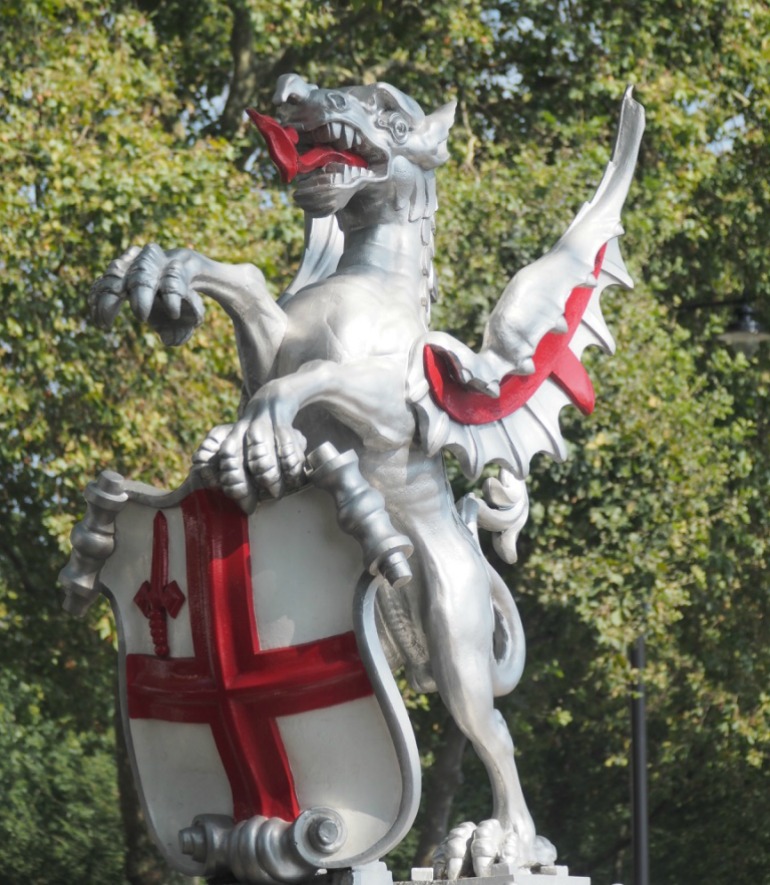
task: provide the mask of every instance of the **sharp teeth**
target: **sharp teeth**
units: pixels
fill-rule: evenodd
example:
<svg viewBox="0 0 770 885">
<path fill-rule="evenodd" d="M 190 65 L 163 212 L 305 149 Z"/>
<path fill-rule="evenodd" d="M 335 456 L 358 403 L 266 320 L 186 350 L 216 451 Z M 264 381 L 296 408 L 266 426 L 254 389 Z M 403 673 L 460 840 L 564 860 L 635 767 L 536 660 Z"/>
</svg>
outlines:
<svg viewBox="0 0 770 885">
<path fill-rule="evenodd" d="M 340 123 L 330 123 L 328 129 L 329 127 L 329 136 L 330 140 L 335 140 L 339 139 L 342 133 L 343 125 Z"/>
<path fill-rule="evenodd" d="M 351 146 L 353 148 L 357 148 L 364 142 L 361 135 L 356 129 L 353 134 L 353 138 Z"/>
<path fill-rule="evenodd" d="M 351 179 L 351 167 L 347 165 L 343 167 L 342 179 L 343 177 L 343 183 L 348 183 Z"/>
<path fill-rule="evenodd" d="M 339 141 L 342 148 L 347 150 L 352 147 L 353 141 L 353 132 L 350 127 L 342 124 L 342 129 Z"/>
</svg>

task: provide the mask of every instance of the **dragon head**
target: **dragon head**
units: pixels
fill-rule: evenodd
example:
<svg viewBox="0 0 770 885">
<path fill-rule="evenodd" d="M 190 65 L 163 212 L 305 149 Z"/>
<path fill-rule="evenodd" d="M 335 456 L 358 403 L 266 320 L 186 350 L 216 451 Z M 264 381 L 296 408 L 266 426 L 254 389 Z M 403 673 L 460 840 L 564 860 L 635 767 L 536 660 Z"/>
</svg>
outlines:
<svg viewBox="0 0 770 885">
<path fill-rule="evenodd" d="M 287 74 L 279 79 L 274 97 L 278 120 L 260 114 L 250 108 L 247 112 L 266 140 L 270 154 L 285 181 L 296 180 L 295 200 L 310 216 L 321 217 L 344 211 L 350 225 L 359 216 L 400 210 L 414 201 L 414 193 L 433 169 L 447 160 L 447 137 L 454 118 L 454 101 L 427 116 L 415 101 L 394 87 L 385 83 L 322 90 L 296 74 Z"/>
</svg>

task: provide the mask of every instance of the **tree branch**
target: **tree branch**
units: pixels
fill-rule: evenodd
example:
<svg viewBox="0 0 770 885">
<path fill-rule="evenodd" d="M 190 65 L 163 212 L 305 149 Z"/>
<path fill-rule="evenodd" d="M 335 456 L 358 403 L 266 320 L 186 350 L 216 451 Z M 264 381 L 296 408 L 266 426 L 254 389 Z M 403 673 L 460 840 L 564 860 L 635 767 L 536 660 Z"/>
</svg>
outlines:
<svg viewBox="0 0 770 885">
<path fill-rule="evenodd" d="M 244 110 L 257 88 L 256 63 L 254 48 L 254 32 L 249 10 L 244 0 L 232 0 L 229 4 L 233 17 L 230 44 L 233 63 L 233 70 L 228 95 L 224 109 L 217 123 L 217 128 L 220 133 L 228 137 L 233 136 L 241 124 Z"/>
</svg>

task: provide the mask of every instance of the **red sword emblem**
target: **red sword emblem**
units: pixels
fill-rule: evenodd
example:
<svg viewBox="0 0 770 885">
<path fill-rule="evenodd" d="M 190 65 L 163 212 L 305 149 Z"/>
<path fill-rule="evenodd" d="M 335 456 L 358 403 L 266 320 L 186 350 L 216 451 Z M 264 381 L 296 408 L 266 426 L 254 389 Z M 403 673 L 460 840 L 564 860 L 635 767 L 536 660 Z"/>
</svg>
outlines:
<svg viewBox="0 0 770 885">
<path fill-rule="evenodd" d="M 160 657 L 167 657 L 169 653 L 167 625 L 167 613 L 176 618 L 186 599 L 177 583 L 168 581 L 168 527 L 166 518 L 160 510 L 155 517 L 153 529 L 153 545 L 151 575 L 150 581 L 143 583 L 135 596 L 134 601 L 149 621 L 152 638 L 156 655 Z"/>
</svg>

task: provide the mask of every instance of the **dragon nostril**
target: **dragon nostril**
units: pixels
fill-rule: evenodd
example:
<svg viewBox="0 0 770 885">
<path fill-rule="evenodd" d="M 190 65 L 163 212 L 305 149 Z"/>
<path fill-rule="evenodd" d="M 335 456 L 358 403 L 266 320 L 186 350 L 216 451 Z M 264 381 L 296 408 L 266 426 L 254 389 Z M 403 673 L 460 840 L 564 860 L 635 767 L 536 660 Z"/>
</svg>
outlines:
<svg viewBox="0 0 770 885">
<path fill-rule="evenodd" d="M 328 92 L 326 98 L 328 104 L 336 110 L 340 111 L 346 109 L 348 104 L 346 96 L 339 92 Z"/>
</svg>

